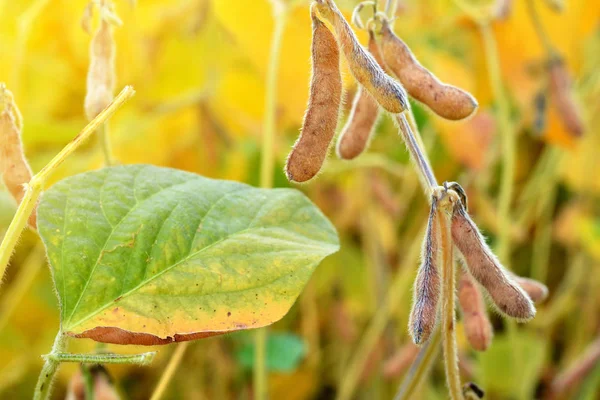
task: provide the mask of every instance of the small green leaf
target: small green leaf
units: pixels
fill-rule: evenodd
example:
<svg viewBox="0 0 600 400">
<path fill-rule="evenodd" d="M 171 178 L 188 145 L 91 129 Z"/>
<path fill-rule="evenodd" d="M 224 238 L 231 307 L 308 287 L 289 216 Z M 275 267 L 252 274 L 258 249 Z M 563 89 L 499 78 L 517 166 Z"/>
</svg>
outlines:
<svg viewBox="0 0 600 400">
<path fill-rule="evenodd" d="M 144 165 L 130 165 L 108 168 L 67 178 L 44 193 L 38 209 L 38 228 L 47 250 L 56 289 L 60 300 L 62 329 L 69 335 L 120 344 L 158 344 L 199 338 L 232 331 L 269 325 L 285 315 L 322 259 L 339 249 L 338 237 L 334 227 L 304 195 L 293 189 L 259 189 L 235 182 L 209 179 L 187 172 Z"/>
<path fill-rule="evenodd" d="M 307 346 L 301 338 L 294 334 L 278 333 L 270 333 L 267 338 L 266 351 L 266 366 L 269 371 L 288 373 L 295 371 L 307 352 Z M 239 363 L 244 367 L 250 369 L 253 367 L 255 348 L 253 342 L 248 343 L 237 352 L 236 357 Z"/>
</svg>

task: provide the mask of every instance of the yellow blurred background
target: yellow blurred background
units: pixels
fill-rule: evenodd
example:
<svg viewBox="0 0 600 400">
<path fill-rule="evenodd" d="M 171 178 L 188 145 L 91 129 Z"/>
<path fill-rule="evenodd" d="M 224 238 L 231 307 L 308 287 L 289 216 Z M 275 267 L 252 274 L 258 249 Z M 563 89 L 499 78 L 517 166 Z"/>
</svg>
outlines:
<svg viewBox="0 0 600 400">
<path fill-rule="evenodd" d="M 534 0 L 549 42 L 562 58 L 573 81 L 573 97 L 586 127 L 581 138 L 569 132 L 549 94 L 548 56 L 533 23 L 525 1 L 514 0 L 507 16 L 490 22 L 499 58 L 500 86 L 506 91 L 510 114 L 508 125 L 516 133 L 514 194 L 511 203 L 510 258 L 504 262 L 519 274 L 546 282 L 551 293 L 532 322 L 513 329 L 497 315 L 491 316 L 496 333 L 492 346 L 485 354 L 471 351 L 458 326 L 463 376 L 485 388 L 489 399 L 539 399 L 555 376 L 579 360 L 590 344 L 600 339 L 600 98 L 600 2 L 596 0 L 565 0 L 562 9 L 551 6 L 561 1 Z M 333 399 L 351 368 L 359 369 L 357 399 L 392 399 L 404 372 L 386 373 L 391 358 L 410 341 L 406 328 L 419 246 L 429 207 L 391 119 L 383 118 L 368 152 L 353 162 L 339 162 L 333 152 L 317 180 L 301 187 L 335 224 L 343 244 L 340 252 L 324 261 L 290 313 L 272 328 L 273 332 L 293 335 L 305 345 L 290 369 L 273 369 L 268 382 L 272 399 Z M 258 184 L 266 86 L 273 29 L 273 0 L 114 1 L 123 25 L 115 29 L 117 91 L 129 84 L 138 92 L 110 121 L 110 137 L 114 155 L 121 164 L 146 163 L 183 169 L 211 177 Z M 445 122 L 415 102 L 415 115 L 439 181 L 459 181 L 467 190 L 473 217 L 494 247 L 497 243 L 499 182 L 503 170 L 502 123 L 489 67 L 481 27 L 451 0 L 399 0 L 394 31 L 409 44 L 420 61 L 444 81 L 471 91 L 481 104 L 477 114 L 467 121 Z M 34 172 L 40 169 L 86 125 L 84 110 L 90 36 L 80 26 L 86 0 L 0 0 L 0 79 L 13 93 L 24 119 L 23 141 Z M 42 363 L 40 355 L 48 353 L 59 325 L 57 302 L 36 233 L 25 232 L 0 290 L 0 399 L 29 398 Z M 294 1 L 283 33 L 276 92 L 275 187 L 290 186 L 283 172 L 284 161 L 298 134 L 307 102 L 310 73 L 311 23 L 307 1 Z M 251 336 L 241 333 L 192 343 L 165 397 L 171 399 L 251 398 L 251 373 L 242 353 Z M 147 399 L 172 353 L 172 345 L 158 348 L 159 355 L 150 367 L 108 367 L 123 399 Z M 103 158 L 94 139 L 60 166 L 52 181 L 102 166 Z M 596 366 L 563 398 L 600 400 L 600 366 Z M 437 364 L 418 396 L 423 399 L 446 399 L 442 366 Z M 394 305 L 383 321 L 385 330 L 366 346 L 364 333 L 390 295 Z M 0 236 L 5 231 L 16 207 L 7 193 L 0 190 Z M 63 398 L 76 365 L 65 365 L 60 371 L 53 398 Z M 344 121 L 357 85 L 344 65 L 346 93 Z M 72 351 L 93 351 L 93 341 L 73 340 Z M 340 0 L 338 4 L 348 18 L 358 1 Z M 145 349 L 109 345 L 111 351 L 131 354 Z M 463 1 L 471 7 L 485 10 L 490 1 Z M 357 32 L 364 44 L 366 32 Z"/>
</svg>

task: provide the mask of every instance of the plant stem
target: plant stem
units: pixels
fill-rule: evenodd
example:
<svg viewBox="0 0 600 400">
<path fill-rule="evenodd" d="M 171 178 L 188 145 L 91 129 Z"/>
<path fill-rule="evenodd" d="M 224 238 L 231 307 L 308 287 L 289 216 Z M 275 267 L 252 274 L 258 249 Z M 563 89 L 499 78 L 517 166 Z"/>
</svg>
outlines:
<svg viewBox="0 0 600 400">
<path fill-rule="evenodd" d="M 83 354 L 61 353 L 51 353 L 43 357 L 58 362 L 72 362 L 90 364 L 126 364 L 147 365 L 151 363 L 157 352 L 148 352 L 144 353 L 131 355 L 125 355 L 109 353 L 99 354 Z"/>
<path fill-rule="evenodd" d="M 60 362 L 49 358 L 45 358 L 45 362 L 40 373 L 35 389 L 33 400 L 44 400 L 49 398 L 52 384 L 59 366 Z M 51 354 L 62 352 L 66 349 L 68 338 L 59 330 L 54 342 L 52 349 Z"/>
<path fill-rule="evenodd" d="M 279 6 L 274 3 L 273 10 L 274 27 L 270 51 L 270 58 L 267 71 L 264 115 L 261 156 L 260 186 L 264 188 L 271 188 L 273 184 L 274 160 L 274 144 L 277 103 L 277 83 L 280 60 L 280 54 L 284 30 L 286 25 L 288 12 L 284 5 Z"/>
<path fill-rule="evenodd" d="M 406 113 L 412 113 L 408 110 L 400 114 L 395 114 L 395 119 L 398 124 L 401 135 L 409 151 L 411 158 L 415 165 L 427 198 L 430 198 L 433 188 L 437 187 L 438 184 L 431 167 L 429 161 L 421 144 L 421 141 L 417 139 L 409 122 L 406 117 Z"/>
<path fill-rule="evenodd" d="M 288 9 L 283 2 L 273 1 L 273 13 L 274 27 L 271 44 L 269 63 L 267 73 L 262 141 L 260 183 L 260 188 L 271 188 L 273 184 L 274 160 L 274 144 L 277 102 L 277 84 L 280 61 L 280 54 L 284 32 L 288 15 Z M 261 328 L 256 330 L 254 338 L 255 350 L 255 355 L 253 369 L 253 382 L 254 400 L 263 400 L 268 399 L 266 361 L 267 328 Z"/>
<path fill-rule="evenodd" d="M 395 306 L 402 303 L 405 296 L 410 293 L 409 288 L 414 271 L 412 267 L 418 258 L 421 247 L 421 239 L 422 235 L 417 235 L 413 241 L 398 271 L 387 292 L 386 297 L 382 305 L 377 311 L 371 320 L 362 337 L 350 361 L 348 366 L 343 374 L 343 378 L 339 392 L 337 396 L 338 400 L 346 400 L 351 399 L 357 384 L 358 380 L 363 370 L 364 365 L 376 344 L 386 327 L 392 312 Z"/>
<path fill-rule="evenodd" d="M 111 149 L 108 122 L 106 122 L 99 128 L 98 132 L 101 149 L 104 157 L 105 166 L 110 166 L 114 165 L 115 161 Z"/>
<path fill-rule="evenodd" d="M 487 23 L 478 22 L 483 41 L 486 59 L 493 95 L 497 105 L 499 130 L 501 141 L 503 170 L 501 178 L 499 201 L 499 236 L 497 250 L 497 256 L 508 268 L 510 263 L 510 232 L 512 220 L 511 211 L 511 205 L 514 189 L 516 133 L 510 118 L 510 109 L 502 83 L 500 64 L 496 42 L 491 26 Z"/>
<path fill-rule="evenodd" d="M 48 178 L 65 159 L 71 154 L 111 116 L 128 100 L 136 93 L 131 86 L 126 86 L 106 109 L 104 110 L 95 118 L 40 171 L 31 180 L 25 188 L 25 194 L 7 231 L 0 247 L 0 281 L 1 281 L 19 237 L 26 224 L 29 217 L 37 204 L 37 200 Z"/>
<path fill-rule="evenodd" d="M 413 398 L 413 394 L 417 388 L 429 371 L 434 361 L 437 357 L 440 348 L 441 334 L 441 329 L 438 327 L 431 336 L 429 340 L 422 346 L 415 360 L 403 380 L 397 393 L 394 398 L 394 400 L 409 400 Z"/>
<path fill-rule="evenodd" d="M 442 288 L 441 301 L 442 305 L 441 316 L 441 322 L 443 337 L 443 344 L 446 378 L 451 398 L 454 400 L 461 400 L 463 399 L 458 366 L 458 354 L 456 345 L 455 330 L 455 261 L 453 255 L 453 244 L 451 236 L 451 229 L 449 217 L 444 210 L 438 210 L 436 213 L 441 240 L 442 262 Z"/>
<path fill-rule="evenodd" d="M 549 58 L 553 56 L 558 53 L 554 49 L 548 36 L 542 24 L 534 4 L 533 0 L 526 0 L 527 10 L 530 18 L 532 22 L 537 35 L 541 42 L 547 55 Z"/>
<path fill-rule="evenodd" d="M 174 352 L 170 359 L 166 369 L 163 373 L 157 386 L 152 395 L 150 400 L 159 400 L 163 395 L 175 372 L 181 361 L 186 350 L 189 345 L 189 342 L 184 342 L 177 344 Z"/>
</svg>

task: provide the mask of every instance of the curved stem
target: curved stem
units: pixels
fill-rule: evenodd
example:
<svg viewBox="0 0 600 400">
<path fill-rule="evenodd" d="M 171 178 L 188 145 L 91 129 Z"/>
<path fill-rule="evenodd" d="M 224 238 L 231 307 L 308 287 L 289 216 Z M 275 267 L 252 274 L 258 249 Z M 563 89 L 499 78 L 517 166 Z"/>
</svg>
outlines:
<svg viewBox="0 0 600 400">
<path fill-rule="evenodd" d="M 136 93 L 131 86 L 126 86 L 106 109 L 99 114 L 39 172 L 33 177 L 25 190 L 25 195 L 18 207 L 16 213 L 7 230 L 1 245 L 0 246 L 0 283 L 8 264 L 19 237 L 26 224 L 29 217 L 37 204 L 37 200 L 47 179 L 66 158 L 71 154 L 109 118 L 120 107 Z"/>
<path fill-rule="evenodd" d="M 54 360 L 47 357 L 40 373 L 35 389 L 33 397 L 34 400 L 44 400 L 49 398 L 51 391 L 51 387 L 60 364 L 60 361 Z M 68 338 L 59 330 L 52 349 L 52 353 L 58 353 L 64 351 L 66 348 Z"/>
<path fill-rule="evenodd" d="M 413 398 L 413 394 L 428 373 L 439 352 L 441 339 L 442 335 L 439 326 L 431 336 L 429 340 L 423 345 L 411 367 L 407 374 L 404 378 L 394 399 L 395 400 L 409 400 Z"/>
<path fill-rule="evenodd" d="M 181 361 L 186 350 L 189 345 L 189 342 L 183 342 L 176 345 L 176 348 L 168 363 L 167 367 L 163 373 L 157 386 L 152 395 L 150 400 L 158 400 L 162 397 L 174 374 Z"/>
</svg>

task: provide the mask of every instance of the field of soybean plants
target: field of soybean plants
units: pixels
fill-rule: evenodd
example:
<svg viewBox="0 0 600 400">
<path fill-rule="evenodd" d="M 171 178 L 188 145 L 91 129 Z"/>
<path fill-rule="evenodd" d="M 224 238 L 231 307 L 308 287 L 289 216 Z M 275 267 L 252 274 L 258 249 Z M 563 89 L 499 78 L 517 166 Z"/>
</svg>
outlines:
<svg viewBox="0 0 600 400">
<path fill-rule="evenodd" d="M 600 1 L 591 0 L 0 0 L 0 399 L 133 400 L 600 400 Z"/>
</svg>

